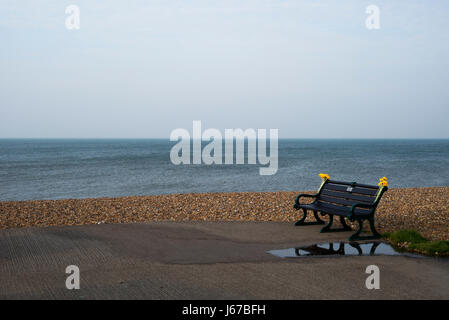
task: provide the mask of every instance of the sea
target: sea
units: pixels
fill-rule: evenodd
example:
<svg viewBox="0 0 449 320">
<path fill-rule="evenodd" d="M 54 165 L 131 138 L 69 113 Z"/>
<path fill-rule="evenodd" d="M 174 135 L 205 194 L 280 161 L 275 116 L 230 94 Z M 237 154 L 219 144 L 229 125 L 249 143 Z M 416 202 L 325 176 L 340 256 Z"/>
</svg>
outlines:
<svg viewBox="0 0 449 320">
<path fill-rule="evenodd" d="M 377 184 L 380 178 L 386 176 L 391 188 L 442 186 L 449 186 L 449 140 L 392 140 L 320 139 L 282 139 L 278 141 L 278 171 L 272 175 L 259 175 L 260 164 L 173 164 L 170 158 L 170 151 L 176 142 L 159 139 L 0 139 L 0 201 L 110 197 L 142 195 L 219 192 L 283 191 L 316 190 L 321 183 L 318 173 L 328 173 L 333 180 L 357 182 L 367 184 Z"/>
</svg>

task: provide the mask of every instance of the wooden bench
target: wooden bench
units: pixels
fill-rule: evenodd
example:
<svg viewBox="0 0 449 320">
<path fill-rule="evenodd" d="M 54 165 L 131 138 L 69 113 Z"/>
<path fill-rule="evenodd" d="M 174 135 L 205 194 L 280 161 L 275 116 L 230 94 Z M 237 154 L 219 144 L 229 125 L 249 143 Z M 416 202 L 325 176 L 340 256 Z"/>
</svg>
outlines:
<svg viewBox="0 0 449 320">
<path fill-rule="evenodd" d="M 329 221 L 327 225 L 322 228 L 320 232 L 352 231 L 351 227 L 347 225 L 345 218 L 351 221 L 357 221 L 359 224 L 358 230 L 348 238 L 349 241 L 359 240 L 378 239 L 382 236 L 376 230 L 374 224 L 374 215 L 378 204 L 384 192 L 388 190 L 387 178 L 382 178 L 378 186 L 372 185 L 361 184 L 354 182 L 349 182 L 333 181 L 328 178 L 324 178 L 319 190 L 316 194 L 299 194 L 296 198 L 294 208 L 298 210 L 302 210 L 304 214 L 302 218 L 295 223 L 296 226 L 305 225 L 322 224 L 326 223 L 319 217 L 318 212 L 322 215 L 329 215 Z M 360 236 L 363 226 L 363 220 L 368 220 L 372 234 L 371 236 Z M 337 229 L 331 229 L 334 215 L 339 216 L 342 227 Z M 306 217 L 309 210 L 313 212 L 316 221 L 310 222 L 305 222 Z M 313 203 L 307 204 L 300 203 L 300 198 L 314 198 Z"/>
</svg>

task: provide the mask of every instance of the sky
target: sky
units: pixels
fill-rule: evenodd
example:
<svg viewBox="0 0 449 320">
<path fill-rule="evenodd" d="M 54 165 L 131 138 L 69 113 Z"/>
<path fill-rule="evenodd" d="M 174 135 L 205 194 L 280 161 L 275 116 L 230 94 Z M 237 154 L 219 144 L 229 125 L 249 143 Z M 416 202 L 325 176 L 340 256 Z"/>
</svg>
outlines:
<svg viewBox="0 0 449 320">
<path fill-rule="evenodd" d="M 279 138 L 449 138 L 449 34 L 449 1 L 397 0 L 380 1 L 346 0 L 220 0 L 97 1 L 87 0 L 46 0 L 34 1 L 1 0 L 0 8 L 0 138 L 168 138 L 175 128 L 184 128 L 192 132 L 192 120 L 202 120 L 203 129 L 248 128 L 279 129 Z M 80 8 L 80 30 L 66 29 L 66 8 L 71 4 Z M 380 29 L 368 29 L 365 24 L 368 5 L 378 5 Z"/>
</svg>

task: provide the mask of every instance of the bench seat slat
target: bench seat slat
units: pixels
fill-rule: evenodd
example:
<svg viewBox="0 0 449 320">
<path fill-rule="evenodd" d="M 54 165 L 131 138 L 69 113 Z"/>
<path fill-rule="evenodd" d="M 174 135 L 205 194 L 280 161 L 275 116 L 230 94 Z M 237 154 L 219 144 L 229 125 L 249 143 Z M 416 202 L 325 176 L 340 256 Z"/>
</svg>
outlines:
<svg viewBox="0 0 449 320">
<path fill-rule="evenodd" d="M 354 204 L 359 202 L 360 201 L 348 200 L 343 198 L 339 198 L 331 197 L 324 195 L 320 195 L 318 199 L 319 202 L 324 201 L 330 203 L 339 204 L 337 205 L 351 206 Z"/>
<path fill-rule="evenodd" d="M 358 187 L 354 187 L 351 193 L 367 195 L 375 196 L 378 190 L 379 189 L 371 189 Z M 326 183 L 323 187 L 322 191 L 323 190 L 331 190 L 343 192 L 348 192 L 347 190 L 348 186 L 341 185 L 329 183 Z"/>
<path fill-rule="evenodd" d="M 340 206 L 338 205 L 321 202 L 320 201 L 317 205 L 321 207 L 326 208 L 331 212 L 333 211 L 331 210 L 335 210 L 339 212 L 347 212 L 349 215 L 350 211 L 350 207 L 344 206 Z M 369 210 L 362 208 L 358 208 L 359 211 L 364 212 L 369 212 Z"/>
<path fill-rule="evenodd" d="M 322 190 L 321 196 L 322 195 L 329 196 L 331 197 L 347 199 L 354 200 L 354 202 L 360 202 L 368 204 L 372 204 L 374 202 L 375 198 L 374 196 L 366 195 L 362 195 L 352 194 L 348 192 L 339 192 L 328 190 Z"/>
<path fill-rule="evenodd" d="M 316 204 L 315 203 L 311 204 L 303 204 L 299 207 L 309 210 L 315 211 L 319 211 L 325 213 L 335 214 L 345 216 L 349 216 L 350 214 L 350 208 L 348 207 L 338 206 L 321 203 Z M 369 214 L 369 210 L 361 209 L 363 208 L 356 208 L 354 212 L 357 215 L 367 215 Z"/>
</svg>

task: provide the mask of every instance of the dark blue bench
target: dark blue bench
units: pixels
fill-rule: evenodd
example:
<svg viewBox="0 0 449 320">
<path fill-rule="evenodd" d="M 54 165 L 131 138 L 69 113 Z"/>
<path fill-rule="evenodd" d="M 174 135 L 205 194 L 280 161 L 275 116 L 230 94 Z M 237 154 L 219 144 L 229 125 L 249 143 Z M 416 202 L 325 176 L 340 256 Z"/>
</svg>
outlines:
<svg viewBox="0 0 449 320">
<path fill-rule="evenodd" d="M 329 215 L 329 223 L 320 230 L 324 232 L 352 231 L 351 227 L 347 225 L 345 218 L 351 221 L 357 221 L 359 224 L 359 228 L 354 234 L 349 237 L 349 241 L 359 240 L 378 239 L 382 237 L 376 230 L 374 224 L 374 215 L 378 204 L 384 192 L 388 190 L 387 178 L 382 178 L 378 186 L 372 185 L 361 184 L 354 182 L 347 182 L 335 181 L 325 178 L 316 194 L 299 194 L 296 198 L 294 208 L 298 210 L 302 210 L 304 214 L 302 218 L 295 223 L 296 226 L 305 225 L 322 224 L 326 223 L 319 217 L 318 212 L 322 215 Z M 368 220 L 372 234 L 371 236 L 360 236 L 363 226 L 363 220 Z M 331 229 L 334 215 L 339 216 L 343 228 Z M 312 211 L 316 220 L 312 222 L 305 222 L 308 211 Z M 314 198 L 313 202 L 309 204 L 300 203 L 300 198 Z"/>
</svg>

